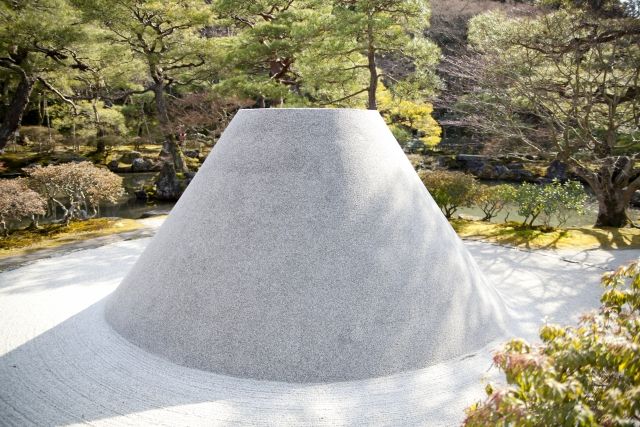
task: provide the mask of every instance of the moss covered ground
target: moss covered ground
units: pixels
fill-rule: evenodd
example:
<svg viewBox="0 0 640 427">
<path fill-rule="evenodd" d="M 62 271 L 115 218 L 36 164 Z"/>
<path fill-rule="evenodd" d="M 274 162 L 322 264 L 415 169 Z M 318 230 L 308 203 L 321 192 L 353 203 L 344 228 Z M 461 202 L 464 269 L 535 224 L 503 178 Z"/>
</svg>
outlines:
<svg viewBox="0 0 640 427">
<path fill-rule="evenodd" d="M 5 238 L 0 238 L 0 258 L 21 255 L 41 249 L 52 248 L 70 243 L 138 229 L 142 227 L 141 223 L 131 219 L 109 218 L 98 218 L 81 221 L 72 221 L 68 227 L 61 224 L 45 224 L 34 230 L 21 230 L 15 231 Z"/>
<path fill-rule="evenodd" d="M 497 223 L 459 219 L 455 219 L 450 222 L 461 238 L 483 240 L 508 245 L 533 249 L 590 249 L 594 248 L 609 249 L 640 249 L 640 228 L 624 228 L 620 229 L 612 228 L 578 227 L 573 227 L 558 229 L 547 227 L 524 228 L 517 222 Z"/>
</svg>

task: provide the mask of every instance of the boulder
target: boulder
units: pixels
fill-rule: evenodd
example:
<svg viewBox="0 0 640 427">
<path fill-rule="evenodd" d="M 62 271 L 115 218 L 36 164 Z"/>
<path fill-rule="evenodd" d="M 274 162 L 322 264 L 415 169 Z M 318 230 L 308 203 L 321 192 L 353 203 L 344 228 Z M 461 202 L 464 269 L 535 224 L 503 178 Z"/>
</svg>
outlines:
<svg viewBox="0 0 640 427">
<path fill-rule="evenodd" d="M 521 182 L 526 181 L 533 181 L 535 178 L 532 172 L 526 169 L 524 165 L 523 159 L 512 156 L 506 156 L 498 158 L 494 158 L 482 155 L 458 154 L 454 161 L 439 161 L 439 163 L 448 167 L 455 169 L 459 169 L 469 173 L 480 179 L 487 180 L 501 180 Z"/>
<path fill-rule="evenodd" d="M 119 170 L 119 164 L 118 160 L 111 160 L 107 165 L 108 169 L 109 169 L 114 172 L 120 171 Z"/>
<path fill-rule="evenodd" d="M 140 159 L 142 158 L 142 154 L 140 152 L 136 151 L 130 151 L 122 154 L 119 160 L 122 163 L 128 164 L 132 164 L 135 159 Z"/>
<path fill-rule="evenodd" d="M 146 191 L 142 189 L 134 191 L 134 195 L 137 201 L 138 200 L 143 201 L 147 201 L 148 199 L 148 195 Z"/>
<path fill-rule="evenodd" d="M 132 160 L 131 167 L 131 172 L 147 172 L 152 171 L 155 165 L 154 161 L 148 158 L 137 158 Z"/>
<path fill-rule="evenodd" d="M 186 150 L 182 152 L 186 157 L 193 158 L 198 158 L 200 154 L 200 151 L 198 150 Z"/>
<path fill-rule="evenodd" d="M 568 165 L 556 159 L 551 162 L 548 167 L 545 174 L 544 178 L 550 181 L 554 179 L 557 179 L 561 181 L 566 181 L 568 178 Z"/>
<path fill-rule="evenodd" d="M 169 162 L 164 162 L 161 170 L 156 182 L 156 200 L 177 201 L 182 193 L 182 187 L 179 178 L 178 178 L 173 164 Z"/>
</svg>

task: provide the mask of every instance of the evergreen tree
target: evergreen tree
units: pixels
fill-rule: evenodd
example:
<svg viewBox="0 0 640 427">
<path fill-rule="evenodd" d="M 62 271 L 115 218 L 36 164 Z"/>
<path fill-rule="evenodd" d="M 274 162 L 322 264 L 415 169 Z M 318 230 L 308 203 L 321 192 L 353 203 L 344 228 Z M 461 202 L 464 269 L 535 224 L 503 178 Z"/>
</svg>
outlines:
<svg viewBox="0 0 640 427">
<path fill-rule="evenodd" d="M 2 150 L 18 128 L 34 87 L 39 84 L 73 106 L 73 101 L 64 95 L 52 79 L 56 72 L 62 70 L 87 71 L 90 67 L 85 63 L 82 50 L 85 46 L 87 27 L 79 24 L 80 19 L 77 11 L 65 0 L 26 0 L 18 2 L 2 0 L 0 4 L 0 67 L 3 71 L 4 83 L 10 99 L 0 126 L 0 150 Z"/>
<path fill-rule="evenodd" d="M 349 65 L 353 68 L 367 69 L 368 73 L 368 83 L 366 87 L 354 93 L 354 96 L 366 91 L 368 98 L 367 107 L 374 110 L 378 108 L 377 89 L 381 79 L 385 80 L 389 89 L 396 94 L 404 98 L 416 99 L 431 93 L 436 86 L 434 68 L 439 58 L 439 49 L 424 36 L 424 31 L 428 25 L 429 15 L 428 1 L 424 0 L 335 0 L 334 13 L 338 21 L 336 28 L 340 33 L 336 35 L 347 41 L 341 54 L 346 55 L 355 52 L 361 53 L 361 60 Z M 380 65 L 382 61 L 402 65 L 395 70 L 380 71 Z"/>
<path fill-rule="evenodd" d="M 146 68 L 146 79 L 140 92 L 152 91 L 154 96 L 157 119 L 163 131 L 164 138 L 161 156 L 170 159 L 177 171 L 186 171 L 186 167 L 167 108 L 166 92 L 176 86 L 189 84 L 202 77 L 196 73 L 198 69 L 206 64 L 208 52 L 213 49 L 211 40 L 202 36 L 204 28 L 212 22 L 211 7 L 201 0 L 180 0 L 158 1 L 126 0 L 115 2 L 104 0 L 75 0 L 89 20 L 94 20 L 110 32 L 109 41 L 127 46 L 134 58 L 143 62 Z"/>
</svg>

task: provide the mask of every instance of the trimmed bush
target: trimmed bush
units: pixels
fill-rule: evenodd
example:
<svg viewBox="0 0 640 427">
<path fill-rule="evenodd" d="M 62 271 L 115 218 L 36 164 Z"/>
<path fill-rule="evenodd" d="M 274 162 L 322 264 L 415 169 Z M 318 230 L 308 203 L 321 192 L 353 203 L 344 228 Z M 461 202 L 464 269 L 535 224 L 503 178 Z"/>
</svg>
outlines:
<svg viewBox="0 0 640 427">
<path fill-rule="evenodd" d="M 24 178 L 17 178 L 15 179 L 4 179 L 0 180 L 0 231 L 5 238 L 9 233 L 8 221 L 19 221 L 25 218 L 31 217 L 35 224 L 35 215 L 42 215 L 46 213 L 46 200 L 28 187 Z"/>
<path fill-rule="evenodd" d="M 477 186 L 475 197 L 475 203 L 482 211 L 485 216 L 481 219 L 484 221 L 489 221 L 500 213 L 507 205 L 515 200 L 516 188 L 513 186 L 506 184 L 492 186 L 481 184 Z"/>
<path fill-rule="evenodd" d="M 420 177 L 434 199 L 443 212 L 446 218 L 450 219 L 460 206 L 471 206 L 474 202 L 476 191 L 476 181 L 474 177 L 465 173 L 439 170 L 440 171 L 421 171 Z"/>
<path fill-rule="evenodd" d="M 518 207 L 518 214 L 524 217 L 523 226 L 531 227 L 536 220 L 541 218 L 544 225 L 548 227 L 553 217 L 557 219 L 559 225 L 563 226 L 567 221 L 569 214 L 574 213 L 583 214 L 587 196 L 581 184 L 576 181 L 568 181 L 563 184 L 556 180 L 551 183 L 546 185 L 540 185 L 525 183 L 519 186 L 515 194 L 515 201 Z"/>
</svg>

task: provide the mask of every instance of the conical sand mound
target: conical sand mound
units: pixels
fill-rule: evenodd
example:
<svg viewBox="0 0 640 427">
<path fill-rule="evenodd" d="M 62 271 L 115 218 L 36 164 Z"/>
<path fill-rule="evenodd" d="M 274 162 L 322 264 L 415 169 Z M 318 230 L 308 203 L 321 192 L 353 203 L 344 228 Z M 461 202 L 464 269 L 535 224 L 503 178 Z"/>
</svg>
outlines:
<svg viewBox="0 0 640 427">
<path fill-rule="evenodd" d="M 378 113 L 361 110 L 271 109 L 240 111 L 142 256 L 108 302 L 106 316 L 111 325 L 131 342 L 180 364 L 234 376 L 292 382 L 336 381 L 367 378 L 420 368 L 474 351 L 500 335 L 501 302 L 431 198 Z"/>
</svg>

